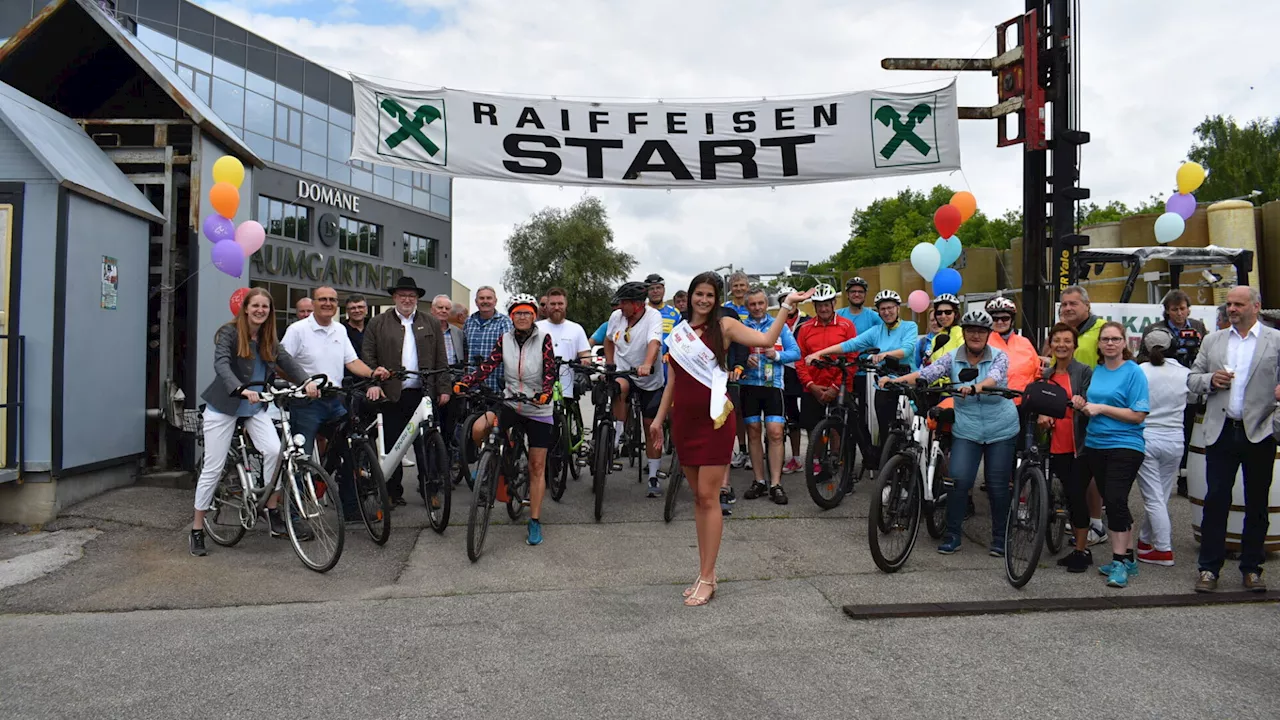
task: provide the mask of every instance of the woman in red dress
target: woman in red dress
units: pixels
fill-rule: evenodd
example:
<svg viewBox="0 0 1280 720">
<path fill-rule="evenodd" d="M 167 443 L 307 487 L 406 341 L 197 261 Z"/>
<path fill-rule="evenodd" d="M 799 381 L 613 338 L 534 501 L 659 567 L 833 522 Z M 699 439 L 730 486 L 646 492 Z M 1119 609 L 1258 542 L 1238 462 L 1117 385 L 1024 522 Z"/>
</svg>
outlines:
<svg viewBox="0 0 1280 720">
<path fill-rule="evenodd" d="M 700 606 L 709 602 L 716 591 L 715 566 L 722 535 L 723 521 L 718 496 L 731 457 L 736 430 L 735 414 L 730 407 L 719 422 L 710 416 L 711 389 L 668 354 L 669 377 L 657 416 L 651 424 L 659 434 L 669 411 L 672 423 L 671 433 L 682 468 L 695 497 L 695 522 L 698 540 L 700 565 L 698 579 L 684 592 L 686 606 Z M 720 372 L 725 371 L 728 345 L 733 342 L 749 347 L 773 347 L 789 315 L 796 312 L 796 305 L 813 293 L 791 293 L 782 303 L 778 313 L 778 322 L 773 323 L 768 334 L 747 327 L 736 319 L 721 316 L 717 311 L 721 304 L 722 285 L 716 273 L 708 272 L 696 276 L 689 286 L 686 319 L 693 331 L 712 354 Z"/>
</svg>

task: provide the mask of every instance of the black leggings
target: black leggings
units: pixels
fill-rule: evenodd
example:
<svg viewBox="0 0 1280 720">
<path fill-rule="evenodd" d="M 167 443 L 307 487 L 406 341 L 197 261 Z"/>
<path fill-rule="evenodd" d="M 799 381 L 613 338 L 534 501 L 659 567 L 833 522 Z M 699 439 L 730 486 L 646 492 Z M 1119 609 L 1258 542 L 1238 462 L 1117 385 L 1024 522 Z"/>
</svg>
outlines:
<svg viewBox="0 0 1280 720">
<path fill-rule="evenodd" d="M 1089 481 L 1087 474 L 1083 472 L 1086 464 L 1084 458 L 1078 458 L 1072 453 L 1051 454 L 1050 463 L 1051 471 L 1058 477 L 1064 488 L 1068 506 L 1071 525 L 1073 529 L 1087 529 L 1090 522 L 1086 498 Z"/>
<path fill-rule="evenodd" d="M 1144 459 L 1144 454 L 1135 450 L 1123 448 L 1102 449 L 1086 448 L 1085 455 L 1088 459 L 1089 466 L 1103 496 L 1107 518 L 1108 529 L 1115 532 L 1128 532 L 1134 523 L 1128 507 L 1128 498 L 1139 469 Z"/>
</svg>

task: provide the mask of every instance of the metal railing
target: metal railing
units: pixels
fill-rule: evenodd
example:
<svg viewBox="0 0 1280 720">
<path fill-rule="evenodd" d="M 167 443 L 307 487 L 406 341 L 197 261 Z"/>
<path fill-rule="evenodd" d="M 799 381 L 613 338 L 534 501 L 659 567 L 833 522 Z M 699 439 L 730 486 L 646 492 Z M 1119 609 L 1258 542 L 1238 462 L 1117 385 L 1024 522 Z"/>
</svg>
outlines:
<svg viewBox="0 0 1280 720">
<path fill-rule="evenodd" d="M 6 402 L 0 403 L 0 410 L 8 417 L 10 408 L 16 409 L 14 463 L 11 467 L 8 463 L 9 448 L 6 441 L 6 457 L 0 459 L 4 464 L 5 469 L 16 469 L 16 480 L 21 482 L 23 478 L 23 468 L 25 453 L 25 335 L 16 335 L 0 334 L 0 340 L 5 342 L 4 352 L 9 355 L 10 362 L 6 376 L 0 379 L 8 386 L 12 373 L 17 372 L 15 398 L 6 398 Z M 10 431 L 7 421 L 5 427 L 6 434 Z M 16 343 L 16 348 L 9 344 Z"/>
</svg>

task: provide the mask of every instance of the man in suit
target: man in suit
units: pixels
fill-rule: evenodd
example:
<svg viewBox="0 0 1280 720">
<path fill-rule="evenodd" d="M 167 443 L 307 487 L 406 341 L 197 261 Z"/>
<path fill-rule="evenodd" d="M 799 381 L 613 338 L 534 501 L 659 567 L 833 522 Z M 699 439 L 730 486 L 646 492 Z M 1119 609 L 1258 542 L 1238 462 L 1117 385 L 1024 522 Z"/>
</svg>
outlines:
<svg viewBox="0 0 1280 720">
<path fill-rule="evenodd" d="M 450 321 L 454 314 L 455 304 L 448 295 L 441 294 L 434 297 L 432 303 L 432 314 L 438 320 L 444 342 L 446 353 L 446 359 L 449 365 L 466 362 L 466 339 L 462 328 L 451 325 Z M 440 410 L 441 430 L 447 443 L 453 444 L 456 424 L 463 418 L 454 417 L 455 405 L 445 405 Z"/>
<path fill-rule="evenodd" d="M 425 290 L 418 287 L 412 277 L 405 275 L 389 290 L 396 307 L 372 320 L 367 325 L 363 342 L 365 356 L 372 364 L 394 371 L 405 369 L 424 372 L 444 368 L 447 364 L 446 347 L 436 317 L 417 311 L 418 302 L 425 294 Z M 376 401 L 384 396 L 393 404 L 386 410 L 385 429 L 387 442 L 392 445 L 413 415 L 425 393 L 436 400 L 438 413 L 450 401 L 451 379 L 446 372 L 424 378 L 414 376 L 403 381 L 392 379 L 385 381 L 382 387 L 371 387 L 368 392 L 369 399 Z M 387 480 L 388 491 L 395 506 L 405 506 L 402 468 L 397 468 Z M 414 444 L 418 468 L 428 468 L 421 443 Z M 426 488 L 423 483 L 436 478 L 422 478 L 420 473 L 419 492 L 427 497 L 433 497 L 435 488 Z"/>
<path fill-rule="evenodd" d="M 1207 335 L 1187 380 L 1190 392 L 1209 395 L 1204 419 L 1207 491 L 1204 503 L 1196 592 L 1214 592 L 1225 557 L 1226 526 L 1238 469 L 1243 465 L 1245 514 L 1239 566 L 1245 589 L 1260 593 L 1267 590 L 1262 575 L 1265 539 L 1269 523 L 1268 504 L 1276 448 L 1275 427 L 1277 404 L 1277 370 L 1280 359 L 1280 331 L 1266 327 L 1257 319 L 1262 305 L 1257 289 L 1238 285 L 1227 293 L 1227 311 L 1231 327 Z"/>
</svg>

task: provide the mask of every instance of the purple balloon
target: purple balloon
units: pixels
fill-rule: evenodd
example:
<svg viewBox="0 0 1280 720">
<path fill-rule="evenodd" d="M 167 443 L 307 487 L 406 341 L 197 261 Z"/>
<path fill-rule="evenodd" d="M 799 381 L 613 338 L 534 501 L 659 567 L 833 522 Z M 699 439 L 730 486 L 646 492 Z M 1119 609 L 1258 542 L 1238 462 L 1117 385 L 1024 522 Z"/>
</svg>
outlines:
<svg viewBox="0 0 1280 720">
<path fill-rule="evenodd" d="M 235 225 L 233 221 L 215 213 L 207 216 L 203 222 L 202 226 L 205 236 L 209 239 L 216 245 L 226 240 L 234 240 L 235 236 Z"/>
<path fill-rule="evenodd" d="M 240 245 L 233 240 L 228 240 L 214 245 L 212 251 L 212 261 L 214 266 L 223 272 L 233 277 L 240 278 L 242 274 L 244 262 L 244 255 Z"/>
<path fill-rule="evenodd" d="M 1184 221 L 1189 220 L 1196 210 L 1197 204 L 1195 197 L 1189 193 L 1175 193 L 1166 201 L 1166 211 L 1179 215 Z"/>
</svg>

